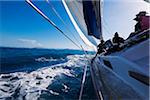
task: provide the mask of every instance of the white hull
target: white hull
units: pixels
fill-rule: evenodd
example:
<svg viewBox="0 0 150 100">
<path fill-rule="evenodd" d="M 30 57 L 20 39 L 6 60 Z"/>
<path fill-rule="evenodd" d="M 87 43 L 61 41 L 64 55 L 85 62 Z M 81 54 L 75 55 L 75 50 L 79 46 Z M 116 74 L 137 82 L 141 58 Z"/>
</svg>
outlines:
<svg viewBox="0 0 150 100">
<path fill-rule="evenodd" d="M 101 94 L 105 100 L 113 98 L 114 99 L 132 99 L 144 100 L 148 100 L 149 98 L 149 53 L 149 39 L 146 40 L 120 53 L 113 54 L 108 56 L 104 56 L 96 57 L 96 58 L 92 64 L 91 71 L 93 82 L 95 86 L 95 90 L 96 90 L 99 97 L 100 97 L 100 94 L 98 94 L 98 91 L 101 91 Z"/>
</svg>

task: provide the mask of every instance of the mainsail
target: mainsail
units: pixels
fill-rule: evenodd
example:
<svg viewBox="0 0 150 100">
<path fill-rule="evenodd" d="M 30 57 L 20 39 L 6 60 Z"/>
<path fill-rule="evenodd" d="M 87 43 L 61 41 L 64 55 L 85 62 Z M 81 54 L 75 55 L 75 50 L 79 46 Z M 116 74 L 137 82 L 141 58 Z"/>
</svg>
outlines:
<svg viewBox="0 0 150 100">
<path fill-rule="evenodd" d="M 101 39 L 102 39 L 101 21 L 100 0 L 92 1 L 72 0 L 70 1 L 66 0 L 62 0 L 64 6 L 73 24 L 75 28 L 79 34 L 82 40 L 89 46 L 97 46 L 97 44 L 94 38 Z"/>
</svg>

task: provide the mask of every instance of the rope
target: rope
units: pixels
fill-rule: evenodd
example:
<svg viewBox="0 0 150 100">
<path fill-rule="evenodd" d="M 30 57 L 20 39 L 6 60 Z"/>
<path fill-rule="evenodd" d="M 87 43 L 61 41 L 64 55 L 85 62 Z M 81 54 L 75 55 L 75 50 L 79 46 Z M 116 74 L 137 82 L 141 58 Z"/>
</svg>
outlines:
<svg viewBox="0 0 150 100">
<path fill-rule="evenodd" d="M 79 100 L 81 100 L 84 87 L 84 84 L 86 79 L 87 65 L 85 65 L 84 69 L 84 73 L 82 79 L 81 87 L 80 91 Z M 56 15 L 57 17 L 58 15 L 58 17 L 62 22 L 70 33 L 72 33 L 69 29 L 68 27 L 60 16 L 50 2 L 48 2 L 52 8 Z M 87 54 L 84 49 L 80 43 L 76 38 L 73 33 L 72 35 L 79 44 L 80 44 L 82 51 L 84 51 L 84 53 L 88 61 L 88 59 L 86 55 Z"/>
<path fill-rule="evenodd" d="M 40 9 L 33 4 L 30 0 L 26 0 L 27 3 L 34 9 L 43 17 L 54 27 L 68 39 L 75 45 L 79 48 L 80 48 L 84 51 L 85 57 L 85 59 L 86 57 L 89 62 L 87 55 L 87 54 L 81 44 L 81 48 L 80 46 L 77 45 L 79 44 L 77 44 L 69 37 L 58 27 L 43 13 Z M 83 79 L 82 80 L 80 93 L 79 98 L 79 100 L 81 100 L 82 95 L 85 81 L 86 78 L 87 66 L 85 66 L 84 69 Z M 55 14 L 59 17 L 61 21 L 65 24 L 65 23 L 54 8 L 52 6 L 54 13 L 55 11 Z M 46 1 L 50 2 L 47 0 L 46 0 Z M 75 39 L 75 36 L 74 37 Z"/>
<path fill-rule="evenodd" d="M 73 33 L 74 32 L 71 32 L 70 28 L 68 26 L 64 21 L 62 18 L 53 5 L 49 0 L 46 0 L 47 2 L 50 6 L 56 15 L 61 21 L 65 26 L 68 32 L 70 32 L 76 41 L 81 45 L 79 41 L 75 36 Z"/>
<path fill-rule="evenodd" d="M 85 51 L 78 39 L 76 38 L 76 36 L 73 34 L 74 32 L 71 32 L 70 28 L 68 26 L 64 21 L 53 5 L 49 0 L 46 0 L 46 1 L 51 7 L 54 12 L 58 18 L 61 20 L 62 23 L 65 25 L 66 29 L 69 33 L 71 33 L 72 36 L 74 37 L 75 40 L 78 42 L 82 50 L 82 51 Z M 81 38 L 82 42 L 85 42 Z M 84 45 L 87 46 L 87 45 Z M 86 43 L 85 43 L 86 44 Z"/>
<path fill-rule="evenodd" d="M 87 72 L 86 74 L 87 70 L 87 65 L 85 65 L 84 69 L 84 73 L 82 79 L 81 87 L 80 91 L 79 100 L 81 100 L 84 87 L 84 85 L 86 78 L 86 76 Z M 72 33 L 69 29 L 68 27 L 63 20 L 56 10 L 53 6 L 49 1 L 50 0 L 46 0 L 48 4 L 49 4 L 56 15 L 62 22 L 70 33 Z M 86 53 L 84 49 L 80 43 L 81 47 L 82 51 L 83 50 L 86 57 L 88 61 L 89 61 L 86 55 Z M 78 43 L 79 43 L 79 42 L 74 35 L 74 34 L 71 35 L 75 38 Z"/>
<path fill-rule="evenodd" d="M 84 69 L 84 73 L 82 79 L 81 87 L 79 96 L 79 100 L 83 99 L 82 98 L 83 91 L 84 85 L 86 78 L 86 76 L 87 72 L 86 74 L 87 70 L 87 66 L 85 66 Z M 77 9 L 78 10 L 80 15 L 83 17 L 84 17 L 80 11 L 79 7 L 75 4 L 77 3 L 73 3 L 76 5 Z M 85 56 L 89 62 L 90 64 L 90 62 L 87 56 L 86 55 L 87 53 L 83 50 L 85 49 L 82 50 L 85 52 Z M 81 40 L 86 44 L 82 39 Z M 82 46 L 81 45 L 81 47 L 82 47 Z"/>
<path fill-rule="evenodd" d="M 109 30 L 106 28 L 105 24 L 103 24 L 103 28 L 105 29 L 108 34 L 111 34 Z"/>
<path fill-rule="evenodd" d="M 84 71 L 83 77 L 81 85 L 80 95 L 79 96 L 79 100 L 81 100 L 83 91 L 85 80 L 86 78 L 87 66 L 85 66 Z"/>
<path fill-rule="evenodd" d="M 104 17 L 103 20 L 109 31 L 112 32 L 112 31 L 109 25 L 105 19 Z M 108 18 L 107 17 L 107 19 L 108 19 Z"/>
<path fill-rule="evenodd" d="M 68 39 L 75 45 L 79 48 L 81 47 L 77 45 L 79 44 L 77 44 L 69 37 L 60 29 L 45 15 L 40 9 L 33 4 L 30 0 L 26 0 L 27 3 L 34 9 L 43 17 L 55 28 Z"/>
<path fill-rule="evenodd" d="M 46 0 L 48 4 L 52 7 L 52 9 L 56 15 L 62 22 L 65 26 L 67 30 L 71 33 L 72 33 L 71 31 L 62 18 L 57 11 L 52 4 L 52 3 L 49 2 L 49 0 Z M 84 51 L 85 56 L 86 54 L 86 53 L 84 49 L 80 43 L 77 39 L 74 34 L 72 34 L 72 35 L 80 45 L 81 46 L 81 50 Z"/>
<path fill-rule="evenodd" d="M 81 89 L 80 89 L 79 100 L 81 100 L 82 99 L 83 89 L 84 88 L 84 84 L 86 79 L 86 74 L 87 74 L 87 66 L 84 67 L 84 73 L 82 78 Z M 84 51 L 86 60 L 87 59 L 88 63 L 90 64 L 91 63 L 88 57 L 87 57 L 87 53 Z M 82 46 L 81 46 L 82 47 Z M 83 50 L 84 50 L 84 49 Z M 92 57 L 91 57 L 92 58 Z"/>
</svg>

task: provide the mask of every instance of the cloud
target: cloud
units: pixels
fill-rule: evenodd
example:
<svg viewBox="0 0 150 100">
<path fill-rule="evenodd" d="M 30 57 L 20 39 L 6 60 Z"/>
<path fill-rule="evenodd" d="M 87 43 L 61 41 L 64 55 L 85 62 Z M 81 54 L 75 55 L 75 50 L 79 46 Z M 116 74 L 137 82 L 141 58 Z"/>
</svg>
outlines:
<svg viewBox="0 0 150 100">
<path fill-rule="evenodd" d="M 43 47 L 43 45 L 36 40 L 28 39 L 18 39 L 18 41 L 24 45 L 26 47 Z"/>
</svg>

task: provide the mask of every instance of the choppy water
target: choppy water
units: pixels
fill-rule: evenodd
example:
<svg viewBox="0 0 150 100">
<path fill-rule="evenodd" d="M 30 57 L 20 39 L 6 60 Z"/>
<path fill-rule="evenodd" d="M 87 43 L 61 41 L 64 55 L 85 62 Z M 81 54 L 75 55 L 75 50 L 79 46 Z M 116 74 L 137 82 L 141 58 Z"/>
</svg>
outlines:
<svg viewBox="0 0 150 100">
<path fill-rule="evenodd" d="M 55 100 L 62 99 L 70 99 L 68 100 L 78 99 L 80 90 L 81 82 L 82 77 L 84 68 L 89 63 L 82 51 L 74 50 L 69 50 L 43 49 L 30 49 L 8 48 L 1 48 L 1 55 L 0 86 L 0 99 L 5 99 L 24 100 L 22 99 L 29 100 L 41 100 L 57 99 Z M 83 93 L 83 99 L 95 99 L 95 97 L 92 83 L 90 75 L 89 66 L 88 67 L 86 81 Z M 93 56 L 89 55 L 88 55 L 89 59 Z"/>
</svg>

